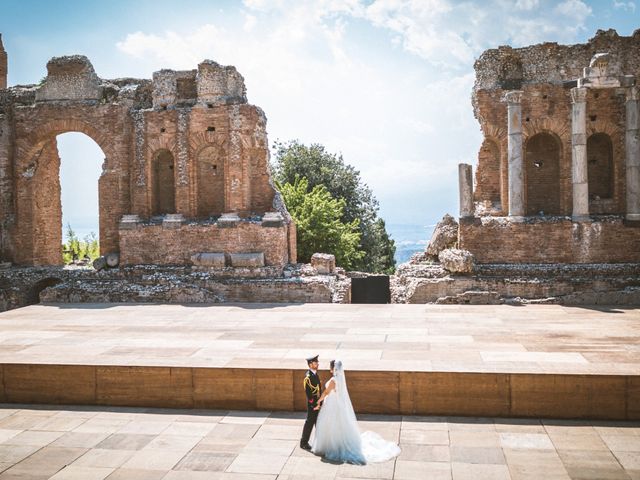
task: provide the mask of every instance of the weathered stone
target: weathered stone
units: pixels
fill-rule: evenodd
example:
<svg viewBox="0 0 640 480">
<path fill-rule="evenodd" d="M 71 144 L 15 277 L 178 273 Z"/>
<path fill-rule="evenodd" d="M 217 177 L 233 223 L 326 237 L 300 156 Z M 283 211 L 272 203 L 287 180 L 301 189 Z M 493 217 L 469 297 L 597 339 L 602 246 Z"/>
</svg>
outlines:
<svg viewBox="0 0 640 480">
<path fill-rule="evenodd" d="M 126 214 L 128 215 L 123 215 L 120 221 L 119 226 L 120 230 L 134 229 L 137 228 L 141 221 L 139 215 Z"/>
<path fill-rule="evenodd" d="M 103 269 L 107 268 L 107 261 L 105 257 L 101 256 L 96 258 L 93 262 L 93 268 L 97 271 L 103 270 Z"/>
<path fill-rule="evenodd" d="M 223 213 L 217 221 L 218 226 L 223 228 L 232 227 L 236 227 L 240 221 L 240 217 L 234 213 Z"/>
<path fill-rule="evenodd" d="M 439 253 L 438 258 L 443 268 L 452 273 L 471 273 L 474 269 L 474 258 L 470 251 L 452 248 L 443 250 Z"/>
<path fill-rule="evenodd" d="M 485 51 L 475 63 L 476 80 L 474 85 L 472 103 L 484 137 L 475 170 L 474 199 L 476 218 L 460 222 L 458 247 L 473 253 L 478 263 L 557 263 L 640 262 L 640 224 L 640 120 L 637 81 L 640 76 L 640 29 L 629 36 L 620 36 L 614 30 L 600 31 L 585 44 L 563 45 L 549 42 L 520 48 L 502 47 Z"/>
<path fill-rule="evenodd" d="M 280 227 L 284 224 L 285 220 L 283 216 L 280 212 L 266 212 L 262 219 L 262 227 Z"/>
<path fill-rule="evenodd" d="M 473 195 L 472 166 L 467 164 L 460 163 L 458 166 L 459 178 L 459 192 L 460 214 L 460 218 L 470 217 L 474 217 Z"/>
<path fill-rule="evenodd" d="M 308 264 L 289 269 L 289 278 L 283 278 L 282 271 L 274 267 L 248 268 L 228 268 L 212 270 L 198 270 L 188 266 L 122 266 L 118 269 L 106 269 L 97 273 L 91 268 L 33 267 L 11 268 L 3 271 L 0 277 L 0 312 L 6 310 L 36 303 L 40 301 L 61 303 L 146 302 L 181 303 L 216 302 L 287 303 L 347 303 L 350 280 L 343 275 L 319 276 L 312 274 L 299 275 L 302 271 L 311 272 L 312 268 Z"/>
<path fill-rule="evenodd" d="M 2 35 L 0 32 L 0 90 L 7 88 L 7 82 L 8 66 L 7 55 L 4 49 L 2 39 Z"/>
<path fill-rule="evenodd" d="M 194 266 L 202 267 L 217 268 L 223 268 L 226 266 L 225 253 L 217 253 L 201 252 L 203 253 L 198 253 L 191 256 L 191 261 Z"/>
<path fill-rule="evenodd" d="M 314 253 L 311 258 L 311 266 L 315 268 L 318 274 L 322 275 L 333 274 L 335 271 L 335 256 L 331 254 L 319 253 Z"/>
<path fill-rule="evenodd" d="M 55 57 L 47 65 L 47 76 L 41 84 L 6 88 L 6 54 L 0 46 L 0 172 L 9 173 L 0 177 L 0 260 L 19 265 L 60 265 L 62 237 L 59 169 L 60 163 L 55 136 L 62 132 L 81 132 L 92 138 L 102 149 L 105 157 L 99 187 L 99 238 L 101 253 L 120 252 L 121 264 L 142 262 L 150 264 L 190 264 L 191 255 L 204 251 L 232 253 L 263 250 L 268 265 L 281 267 L 289 261 L 296 262 L 295 227 L 269 176 L 268 162 L 269 156 L 265 113 L 258 107 L 247 103 L 244 80 L 235 68 L 205 60 L 195 69 L 182 71 L 162 70 L 154 73 L 152 80 L 127 78 L 111 80 L 100 79 L 85 56 Z M 235 227 L 232 232 L 220 233 L 221 227 Z M 240 223 L 253 225 L 258 228 L 242 228 Z"/>
<path fill-rule="evenodd" d="M 106 262 L 108 267 L 113 268 L 117 267 L 119 264 L 120 259 L 118 253 L 108 253 L 105 257 Z"/>
<path fill-rule="evenodd" d="M 233 253 L 229 254 L 230 263 L 232 267 L 263 267 L 265 264 L 264 253 L 261 252 L 257 253 Z"/>
<path fill-rule="evenodd" d="M 180 228 L 185 222 L 185 217 L 181 214 L 166 214 L 163 219 L 162 224 L 163 228 L 173 229 Z"/>
<path fill-rule="evenodd" d="M 446 213 L 445 216 L 438 222 L 426 249 L 426 253 L 431 256 L 437 257 L 440 252 L 445 249 L 454 247 L 458 240 L 458 224 L 452 216 Z"/>
</svg>

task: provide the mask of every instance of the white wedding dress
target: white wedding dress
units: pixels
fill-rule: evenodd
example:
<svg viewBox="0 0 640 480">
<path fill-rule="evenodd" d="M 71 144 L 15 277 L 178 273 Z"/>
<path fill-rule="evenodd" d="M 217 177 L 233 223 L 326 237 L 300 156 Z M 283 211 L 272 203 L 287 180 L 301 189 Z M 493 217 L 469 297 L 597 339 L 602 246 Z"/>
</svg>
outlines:
<svg viewBox="0 0 640 480">
<path fill-rule="evenodd" d="M 400 454 L 400 448 L 396 443 L 386 441 L 376 433 L 368 431 L 363 433 L 360 432 L 347 388 L 342 362 L 337 360 L 334 367 L 334 377 L 327 382 L 327 388 L 331 382 L 335 382 L 335 388 L 324 400 L 319 413 L 315 429 L 315 438 L 312 444 L 313 453 L 321 455 L 330 460 L 361 465 L 372 462 L 384 462 Z"/>
</svg>

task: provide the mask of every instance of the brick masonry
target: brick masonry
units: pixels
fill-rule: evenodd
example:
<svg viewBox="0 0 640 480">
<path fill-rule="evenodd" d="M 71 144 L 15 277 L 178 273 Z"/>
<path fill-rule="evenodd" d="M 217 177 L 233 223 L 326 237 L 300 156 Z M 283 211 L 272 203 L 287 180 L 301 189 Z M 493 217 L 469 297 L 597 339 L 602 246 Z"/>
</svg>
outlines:
<svg viewBox="0 0 640 480">
<path fill-rule="evenodd" d="M 48 75 L 41 84 L 0 88 L 0 259 L 20 265 L 55 265 L 62 264 L 60 188 L 59 177 L 60 159 L 57 154 L 56 135 L 67 132 L 81 132 L 93 139 L 105 154 L 99 185 L 100 246 L 102 254 L 119 251 L 123 259 L 135 260 L 143 258 L 152 263 L 184 262 L 188 256 L 183 251 L 199 251 L 197 245 L 209 251 L 252 251 L 263 247 L 266 258 L 278 264 L 295 262 L 295 233 L 292 221 L 270 180 L 268 165 L 269 152 L 266 131 L 266 116 L 260 108 L 247 103 L 243 77 L 233 68 L 206 61 L 189 71 L 163 70 L 154 74 L 153 80 L 126 79 L 106 80 L 99 78 L 86 56 L 54 57 L 47 65 Z M 138 215 L 144 222 L 166 214 L 180 214 L 191 223 L 200 222 L 200 227 L 190 227 L 168 232 L 152 227 L 124 233 L 120 231 L 119 223 L 123 215 Z M 215 225 L 215 219 L 224 213 L 234 213 L 244 220 L 258 220 L 272 210 L 282 214 L 282 225 L 269 228 L 243 227 L 221 234 Z M 172 245 L 177 251 L 167 251 L 166 245 Z"/>
<path fill-rule="evenodd" d="M 588 43 L 568 46 L 555 43 L 545 43 L 522 48 L 501 47 L 485 51 L 475 63 L 476 77 L 473 94 L 474 113 L 480 124 L 484 137 L 478 156 L 474 193 L 476 221 L 460 223 L 459 246 L 472 252 L 479 263 L 555 263 L 640 262 L 640 230 L 622 222 L 626 209 L 625 96 L 629 87 L 587 88 L 586 117 L 589 199 L 589 211 L 593 221 L 585 223 L 573 223 L 568 219 L 573 210 L 571 97 L 570 92 L 596 53 L 609 52 L 608 74 L 612 79 L 627 76 L 625 82 L 637 81 L 640 75 L 640 29 L 627 38 L 610 31 L 598 31 Z M 508 216 L 507 105 L 503 100 L 505 93 L 512 90 L 522 90 L 524 200 L 525 222 L 512 222 Z"/>
</svg>

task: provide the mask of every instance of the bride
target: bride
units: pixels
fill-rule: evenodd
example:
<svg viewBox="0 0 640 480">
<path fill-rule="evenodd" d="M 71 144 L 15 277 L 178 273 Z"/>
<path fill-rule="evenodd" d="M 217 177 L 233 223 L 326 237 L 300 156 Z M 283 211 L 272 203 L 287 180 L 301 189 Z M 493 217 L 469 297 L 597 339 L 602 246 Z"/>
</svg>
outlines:
<svg viewBox="0 0 640 480">
<path fill-rule="evenodd" d="M 400 449 L 397 444 L 386 441 L 376 433 L 367 431 L 361 434 L 351 402 L 347 388 L 343 366 L 341 360 L 331 360 L 330 365 L 330 370 L 333 376 L 326 384 L 325 390 L 319 400 L 319 413 L 316 426 L 315 438 L 312 445 L 313 453 L 323 456 L 329 460 L 363 465 L 370 462 L 384 462 L 400 454 Z"/>
</svg>

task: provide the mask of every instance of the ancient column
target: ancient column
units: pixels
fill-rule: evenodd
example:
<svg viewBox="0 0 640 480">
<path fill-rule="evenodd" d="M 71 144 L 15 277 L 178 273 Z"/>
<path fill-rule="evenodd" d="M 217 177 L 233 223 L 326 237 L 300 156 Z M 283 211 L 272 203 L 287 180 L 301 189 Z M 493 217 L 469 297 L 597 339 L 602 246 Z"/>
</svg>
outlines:
<svg viewBox="0 0 640 480">
<path fill-rule="evenodd" d="M 586 147 L 586 102 L 587 88 L 581 87 L 575 87 L 571 89 L 572 107 L 572 174 L 573 204 L 572 219 L 575 221 L 583 221 L 589 219 L 588 176 L 587 156 Z"/>
<path fill-rule="evenodd" d="M 8 65 L 7 54 L 3 46 L 2 39 L 2 35 L 0 32 L 0 90 L 7 88 L 7 81 Z"/>
<path fill-rule="evenodd" d="M 640 131 L 639 92 L 638 87 L 634 86 L 627 89 L 626 102 L 626 130 L 625 134 L 626 156 L 626 219 L 632 221 L 640 221 Z"/>
<path fill-rule="evenodd" d="M 473 197 L 472 170 L 472 165 L 461 163 L 459 166 L 459 191 L 460 213 L 460 218 L 472 217 L 474 216 Z"/>
<path fill-rule="evenodd" d="M 509 91 L 504 95 L 504 99 L 507 103 L 508 119 L 508 187 L 509 191 L 508 206 L 508 215 L 511 217 L 520 217 L 524 216 L 524 192 L 523 159 L 522 124 L 521 115 L 521 103 L 522 91 Z"/>
</svg>

